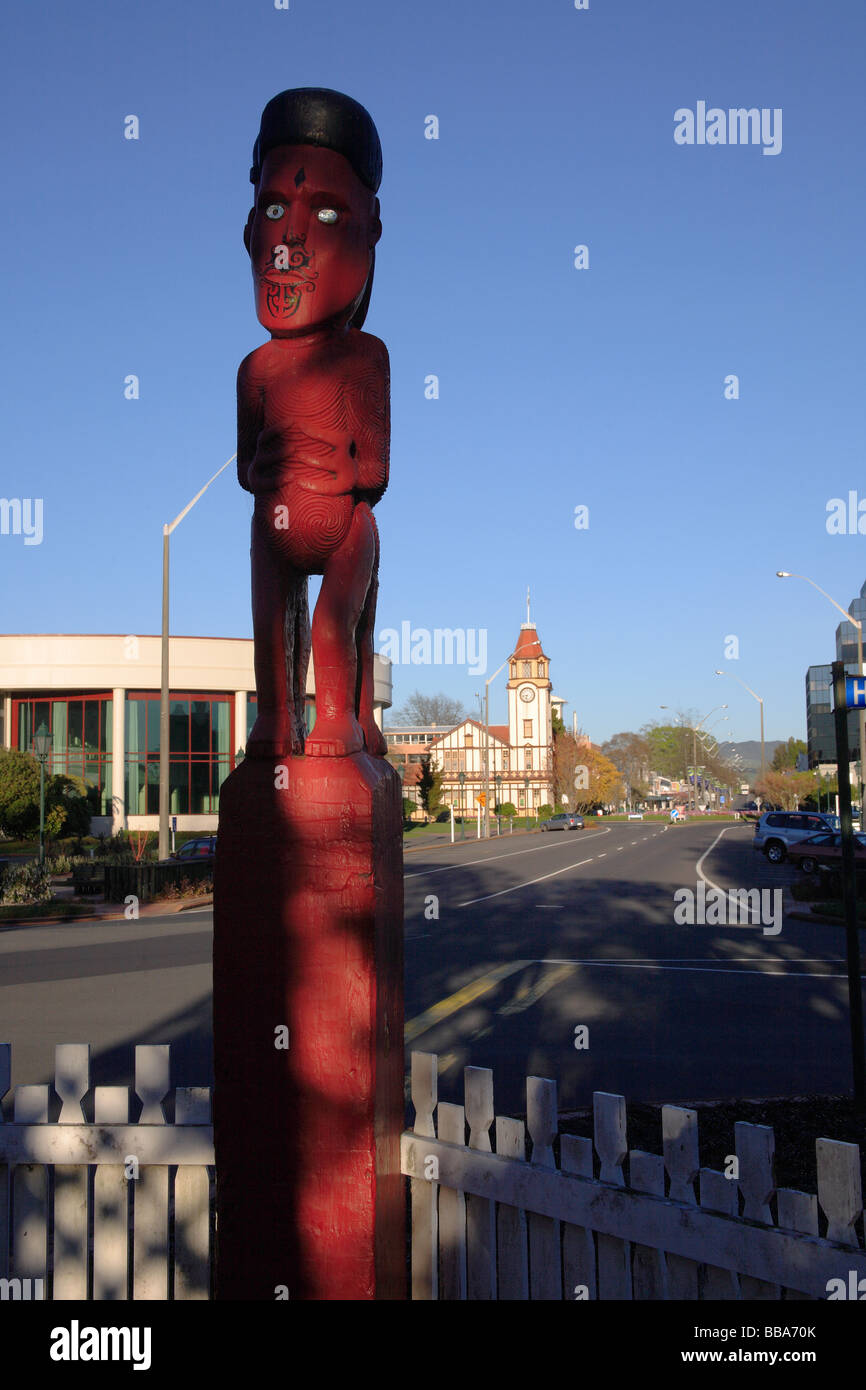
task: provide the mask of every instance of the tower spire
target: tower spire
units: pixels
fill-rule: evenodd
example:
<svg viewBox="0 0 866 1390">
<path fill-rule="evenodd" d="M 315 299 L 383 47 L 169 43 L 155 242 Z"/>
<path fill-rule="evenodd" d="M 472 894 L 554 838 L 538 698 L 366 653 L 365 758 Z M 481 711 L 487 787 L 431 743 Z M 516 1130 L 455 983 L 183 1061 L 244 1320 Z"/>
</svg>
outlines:
<svg viewBox="0 0 866 1390">
<path fill-rule="evenodd" d="M 531 625 L 530 610 L 530 588 L 528 585 L 527 589 L 526 608 L 526 619 L 527 625 Z"/>
</svg>

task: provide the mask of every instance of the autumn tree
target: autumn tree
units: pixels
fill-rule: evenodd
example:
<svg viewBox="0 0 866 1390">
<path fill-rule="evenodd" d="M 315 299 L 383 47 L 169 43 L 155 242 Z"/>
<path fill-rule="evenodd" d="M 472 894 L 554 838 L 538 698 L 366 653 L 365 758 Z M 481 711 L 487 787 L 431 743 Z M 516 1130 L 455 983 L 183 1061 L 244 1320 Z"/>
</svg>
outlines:
<svg viewBox="0 0 866 1390">
<path fill-rule="evenodd" d="M 633 798 L 642 799 L 648 795 L 651 757 L 651 748 L 647 739 L 638 734 L 630 732 L 623 732 L 615 735 L 601 746 L 601 752 L 611 761 L 621 774 Z"/>
<path fill-rule="evenodd" d="M 620 772 L 598 747 L 585 742 L 579 743 L 571 734 L 562 734 L 554 741 L 554 787 L 558 805 L 566 798 L 569 808 L 581 813 L 613 802 L 623 794 Z"/>
<path fill-rule="evenodd" d="M 419 776 L 416 785 L 422 806 L 427 816 L 435 816 L 442 806 L 442 796 L 441 792 L 442 774 L 438 767 L 434 767 L 431 756 L 428 752 L 421 759 Z"/>
<path fill-rule="evenodd" d="M 818 788 L 817 780 L 814 772 L 782 772 L 769 770 L 763 778 L 758 778 L 755 784 L 755 791 L 762 799 L 790 811 L 797 810 L 801 802 L 816 795 Z"/>
<path fill-rule="evenodd" d="M 792 737 L 778 744 L 775 749 L 771 765 L 771 769 L 776 772 L 781 772 L 786 769 L 796 769 L 798 755 L 807 753 L 807 745 L 803 740 Z"/>
</svg>

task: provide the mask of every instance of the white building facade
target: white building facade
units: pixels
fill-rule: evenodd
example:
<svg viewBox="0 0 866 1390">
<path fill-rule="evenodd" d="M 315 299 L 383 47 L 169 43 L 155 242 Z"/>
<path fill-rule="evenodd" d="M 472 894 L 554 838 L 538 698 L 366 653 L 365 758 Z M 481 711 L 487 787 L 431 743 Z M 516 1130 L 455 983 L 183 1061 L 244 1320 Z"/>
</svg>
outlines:
<svg viewBox="0 0 866 1390">
<path fill-rule="evenodd" d="M 0 635 L 0 746 L 31 751 L 35 732 L 44 723 L 52 741 L 46 772 L 77 777 L 85 781 L 93 810 L 93 833 L 158 829 L 161 639 L 157 635 Z M 252 639 L 177 636 L 170 639 L 170 814 L 177 817 L 177 830 L 203 832 L 217 828 L 220 787 L 241 756 L 257 712 Z M 391 664 L 374 657 L 374 703 L 376 720 L 381 729 L 383 712 L 391 703 Z M 307 675 L 307 723 L 310 728 L 315 716 L 315 685 L 312 661 Z"/>
</svg>

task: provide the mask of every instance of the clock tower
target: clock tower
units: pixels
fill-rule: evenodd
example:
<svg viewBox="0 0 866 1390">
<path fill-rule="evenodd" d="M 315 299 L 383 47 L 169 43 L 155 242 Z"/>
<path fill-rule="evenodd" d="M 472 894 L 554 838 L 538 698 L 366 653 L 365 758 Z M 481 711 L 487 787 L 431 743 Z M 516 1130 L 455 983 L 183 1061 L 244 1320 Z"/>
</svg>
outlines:
<svg viewBox="0 0 866 1390">
<path fill-rule="evenodd" d="M 529 807 L 534 808 L 543 803 L 553 801 L 552 774 L 552 743 L 550 662 L 543 650 L 535 625 L 531 620 L 527 593 L 527 620 L 521 624 L 517 645 L 509 658 L 509 676 L 507 684 L 509 742 L 513 761 L 512 769 L 519 779 L 529 778 Z"/>
</svg>

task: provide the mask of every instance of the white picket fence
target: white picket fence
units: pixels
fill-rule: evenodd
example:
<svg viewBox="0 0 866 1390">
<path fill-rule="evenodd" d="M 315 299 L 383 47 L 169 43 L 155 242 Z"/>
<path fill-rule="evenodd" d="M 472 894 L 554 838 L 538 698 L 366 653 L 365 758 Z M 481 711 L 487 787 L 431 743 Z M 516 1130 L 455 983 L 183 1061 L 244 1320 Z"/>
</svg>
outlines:
<svg viewBox="0 0 866 1390">
<path fill-rule="evenodd" d="M 136 1122 L 130 1124 L 131 1090 L 122 1086 L 97 1086 L 93 1092 L 93 1121 L 87 1122 L 81 1102 L 90 1088 L 90 1046 L 71 1043 L 56 1047 L 54 1099 L 47 1084 L 15 1086 L 13 1120 L 0 1124 L 0 1275 L 3 1297 L 66 1300 L 156 1299 L 209 1299 L 213 1224 L 213 1139 L 208 1088 L 176 1088 L 173 1123 L 167 1123 L 164 1103 L 170 1094 L 168 1045 L 136 1046 L 134 1092 L 142 1106 Z M 0 1102 L 10 1088 L 11 1045 L 0 1045 Z M 56 1122 L 48 1119 L 60 1100 Z"/>
<path fill-rule="evenodd" d="M 816 1144 L 818 1196 L 774 1187 L 774 1134 L 770 1127 L 743 1123 L 734 1125 L 738 1180 L 699 1166 L 697 1112 L 676 1106 L 662 1107 L 663 1157 L 627 1149 L 625 1098 L 597 1091 L 594 1097 L 594 1142 L 588 1138 L 560 1135 L 560 1167 L 553 1157 L 558 1125 L 555 1081 L 527 1077 L 527 1121 L 494 1116 L 492 1071 L 471 1067 L 465 1068 L 465 1106 L 437 1102 L 438 1059 L 434 1054 L 412 1053 L 411 1093 L 415 1114 L 414 1129 L 402 1135 L 402 1171 L 412 1179 L 412 1297 L 416 1299 L 603 1300 L 827 1299 L 830 1279 L 842 1279 L 845 1288 L 866 1275 L 866 1257 L 855 1226 L 862 1216 L 859 1146 L 820 1138 Z M 826 1235 L 819 1236 L 819 1205 L 826 1220 Z M 531 1158 L 526 1160 L 526 1128 L 532 1141 Z M 495 1153 L 489 1135 L 495 1119 Z M 775 1195 L 776 1222 L 769 1206 Z"/>
<path fill-rule="evenodd" d="M 866 1255 L 858 1230 L 862 1209 L 859 1146 L 825 1139 L 816 1141 L 817 1196 L 773 1186 L 773 1129 L 745 1123 L 734 1125 L 738 1178 L 700 1167 L 696 1112 L 671 1105 L 662 1109 L 663 1157 L 627 1149 L 625 1099 L 602 1092 L 594 1096 L 594 1140 L 561 1135 L 559 1168 L 553 1155 L 558 1123 L 555 1081 L 527 1077 L 527 1121 L 494 1115 L 492 1071 L 465 1068 L 465 1106 L 437 1102 L 438 1057 L 417 1051 L 410 1062 L 414 1128 L 402 1135 L 402 1172 L 410 1179 L 412 1210 L 412 1297 L 416 1299 L 825 1299 L 831 1278 L 850 1288 L 866 1276 Z M 0 1126 L 0 1296 L 56 1299 L 209 1299 L 214 1226 L 213 1143 L 208 1088 L 169 1088 L 169 1046 L 136 1046 L 134 1092 L 142 1108 L 132 1124 L 130 1087 L 95 1087 L 90 1122 L 81 1106 L 90 1089 L 89 1046 L 69 1043 L 56 1049 L 54 1095 L 48 1084 L 16 1086 L 11 1119 Z M 0 1103 L 10 1088 L 11 1047 L 0 1044 Z M 819 1206 L 827 1229 L 819 1235 Z M 533 1149 L 526 1158 L 527 1128 Z"/>
</svg>

